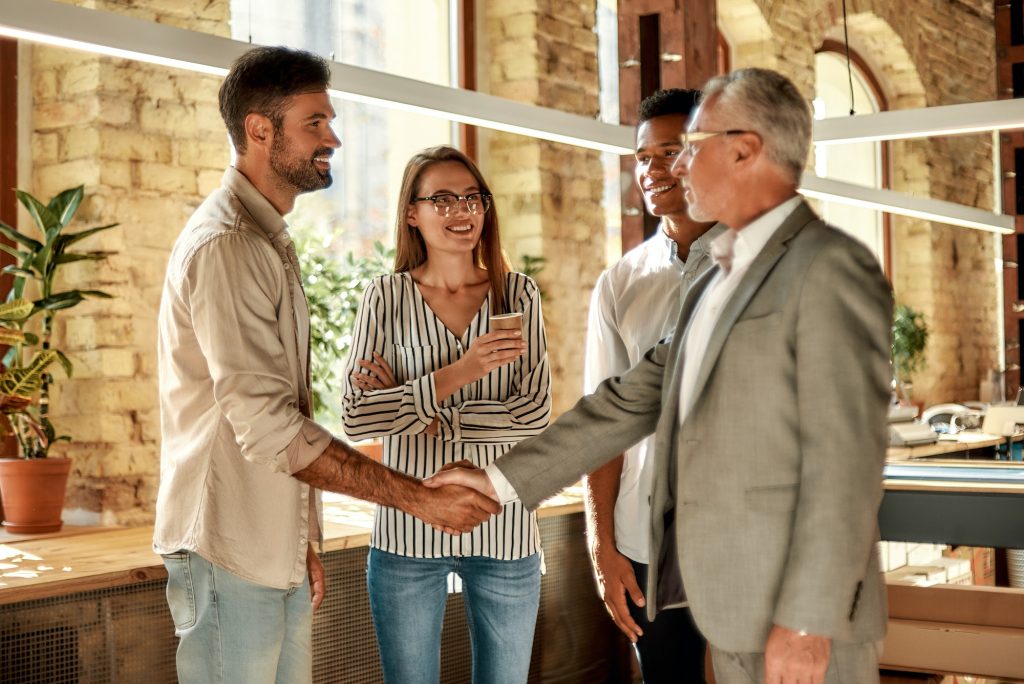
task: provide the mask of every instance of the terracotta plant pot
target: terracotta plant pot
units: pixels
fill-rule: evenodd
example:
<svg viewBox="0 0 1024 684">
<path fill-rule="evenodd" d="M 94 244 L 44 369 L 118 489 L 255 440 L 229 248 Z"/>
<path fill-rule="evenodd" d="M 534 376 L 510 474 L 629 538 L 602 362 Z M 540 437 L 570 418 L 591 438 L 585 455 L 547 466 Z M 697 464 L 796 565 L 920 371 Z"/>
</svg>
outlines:
<svg viewBox="0 0 1024 684">
<path fill-rule="evenodd" d="M 5 518 L 3 526 L 10 533 L 44 533 L 60 531 L 62 525 L 62 513 L 71 461 L 65 458 L 27 459 L 13 458 L 0 458 L 0 495 L 3 499 Z"/>
</svg>

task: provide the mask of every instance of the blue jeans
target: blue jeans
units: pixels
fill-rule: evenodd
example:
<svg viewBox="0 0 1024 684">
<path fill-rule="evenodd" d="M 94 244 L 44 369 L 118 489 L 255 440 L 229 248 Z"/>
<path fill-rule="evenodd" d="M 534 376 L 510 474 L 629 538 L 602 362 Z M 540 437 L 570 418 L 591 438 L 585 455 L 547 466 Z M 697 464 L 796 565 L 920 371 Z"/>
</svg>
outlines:
<svg viewBox="0 0 1024 684">
<path fill-rule="evenodd" d="M 308 579 L 299 587 L 285 590 L 272 588 L 249 582 L 191 552 L 181 551 L 162 557 L 168 572 L 167 598 L 179 642 L 176 657 L 179 684 L 308 684 L 312 682 L 312 615 Z"/>
<path fill-rule="evenodd" d="M 540 594 L 540 553 L 510 561 L 481 557 L 412 558 L 371 549 L 369 553 L 367 575 L 370 602 L 385 681 L 389 684 L 435 684 L 439 681 L 441 634 L 447 595 L 447 576 L 454 572 L 462 579 L 464 600 L 471 642 L 473 684 L 523 684 L 527 681 Z"/>
</svg>

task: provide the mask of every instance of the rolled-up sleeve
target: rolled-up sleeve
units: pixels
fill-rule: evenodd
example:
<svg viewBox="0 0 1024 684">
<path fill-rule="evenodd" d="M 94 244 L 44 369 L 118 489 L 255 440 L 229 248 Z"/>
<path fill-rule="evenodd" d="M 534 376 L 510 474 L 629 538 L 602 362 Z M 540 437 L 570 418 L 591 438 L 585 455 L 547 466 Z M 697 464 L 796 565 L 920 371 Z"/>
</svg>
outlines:
<svg viewBox="0 0 1024 684">
<path fill-rule="evenodd" d="M 181 293 L 188 306 L 197 343 L 207 364 L 217 406 L 230 425 L 243 458 L 290 475 L 296 464 L 312 461 L 311 455 L 323 440 L 323 435 L 307 425 L 309 421 L 300 411 L 278 326 L 279 309 L 282 305 L 275 293 L 288 291 L 279 280 L 284 275 L 274 256 L 257 244 L 252 236 L 239 233 L 229 233 L 218 236 L 199 247 L 188 264 L 181 286 Z M 294 464 L 288 450 L 297 438 L 308 443 L 295 449 Z"/>
</svg>

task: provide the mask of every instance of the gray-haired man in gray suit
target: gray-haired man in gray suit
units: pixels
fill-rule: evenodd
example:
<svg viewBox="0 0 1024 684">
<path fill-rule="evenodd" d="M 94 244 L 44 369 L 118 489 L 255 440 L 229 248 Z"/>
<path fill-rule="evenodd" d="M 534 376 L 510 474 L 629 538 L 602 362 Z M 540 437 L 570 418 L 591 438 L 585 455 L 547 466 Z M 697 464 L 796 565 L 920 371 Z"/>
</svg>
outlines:
<svg viewBox="0 0 1024 684">
<path fill-rule="evenodd" d="M 693 284 L 686 297 L 673 339 L 654 348 L 631 371 L 605 382 L 540 436 L 523 442 L 484 471 L 458 469 L 435 476 L 434 483 L 466 483 L 501 501 L 518 497 L 530 508 L 651 432 L 656 432 L 656 466 L 651 516 L 651 565 L 646 591 L 650 616 L 687 595 L 694 619 L 711 646 L 717 681 L 786 684 L 878 681 L 876 643 L 885 632 L 885 595 L 875 548 L 886 438 L 885 423 L 889 377 L 890 288 L 868 248 L 821 221 L 796 193 L 810 144 L 811 118 L 807 104 L 789 79 L 766 69 L 742 69 L 709 82 L 672 171 L 684 184 L 692 218 L 732 226 L 711 245 L 718 264 Z"/>
</svg>

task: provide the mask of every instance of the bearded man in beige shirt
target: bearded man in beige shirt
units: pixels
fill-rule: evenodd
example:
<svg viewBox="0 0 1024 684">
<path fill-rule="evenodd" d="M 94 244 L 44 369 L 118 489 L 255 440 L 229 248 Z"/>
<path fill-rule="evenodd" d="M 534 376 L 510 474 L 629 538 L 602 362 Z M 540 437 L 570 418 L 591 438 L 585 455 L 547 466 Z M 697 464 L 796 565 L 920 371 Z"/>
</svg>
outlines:
<svg viewBox="0 0 1024 684">
<path fill-rule="evenodd" d="M 162 451 L 154 543 L 168 570 L 167 597 L 179 640 L 177 659 L 179 682 L 299 683 L 312 681 L 311 616 L 324 597 L 324 572 L 313 544 L 322 541 L 319 489 L 339 492 L 404 510 L 438 527 L 466 532 L 501 508 L 473 490 L 457 487 L 441 493 L 367 458 L 312 421 L 309 375 L 309 316 L 295 253 L 284 218 L 298 195 L 331 185 L 330 158 L 341 143 L 330 126 L 335 114 L 326 90 L 331 76 L 325 60 L 299 50 L 260 47 L 238 58 L 220 89 L 220 110 L 238 157 L 219 187 L 197 209 L 174 245 L 169 261 L 158 321 Z"/>
</svg>

